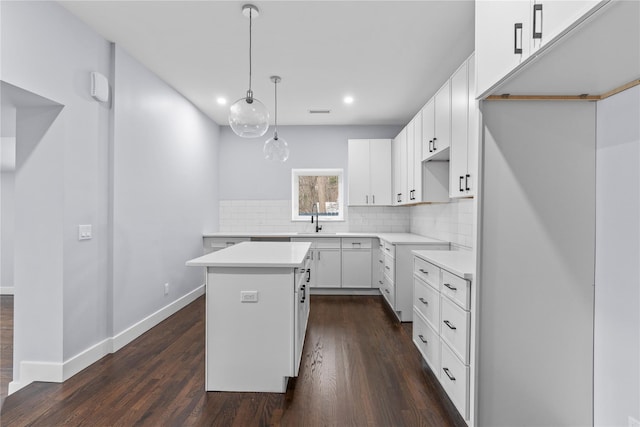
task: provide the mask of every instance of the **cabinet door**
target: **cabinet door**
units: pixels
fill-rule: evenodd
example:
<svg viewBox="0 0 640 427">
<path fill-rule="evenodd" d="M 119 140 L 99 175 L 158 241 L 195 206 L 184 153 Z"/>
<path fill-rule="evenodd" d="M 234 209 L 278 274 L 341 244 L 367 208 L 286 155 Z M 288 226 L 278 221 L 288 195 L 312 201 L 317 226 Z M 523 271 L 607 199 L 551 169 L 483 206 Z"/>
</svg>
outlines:
<svg viewBox="0 0 640 427">
<path fill-rule="evenodd" d="M 414 124 L 414 137 L 412 142 L 414 151 L 413 156 L 413 202 L 417 203 L 422 201 L 422 138 L 423 140 L 422 131 L 422 111 L 420 111 L 413 120 Z"/>
<path fill-rule="evenodd" d="M 439 153 L 446 149 L 450 146 L 451 104 L 450 83 L 447 81 L 435 96 L 435 133 L 432 146 L 435 153 Z"/>
<path fill-rule="evenodd" d="M 341 261 L 340 250 L 331 249 L 327 250 L 316 250 L 316 264 L 315 287 L 326 288 L 337 288 L 341 287 Z"/>
<path fill-rule="evenodd" d="M 370 197 L 369 204 L 376 205 L 385 205 L 387 206 L 392 204 L 392 183 L 391 140 L 387 139 L 373 139 L 369 141 L 370 169 Z"/>
<path fill-rule="evenodd" d="M 414 197 L 414 164 L 413 160 L 414 156 L 414 147 L 413 143 L 415 134 L 415 123 L 413 119 L 407 124 L 406 129 L 407 133 L 406 137 L 407 141 L 406 156 L 406 190 L 405 188 L 406 195 L 406 199 L 408 203 L 413 203 Z"/>
<path fill-rule="evenodd" d="M 370 164 L 369 139 L 348 140 L 348 204 L 352 206 L 366 205 L 370 203 Z"/>
<path fill-rule="evenodd" d="M 477 96 L 481 95 L 504 77 L 521 62 L 529 56 L 529 41 L 531 37 L 530 17 L 531 11 L 531 2 L 527 0 L 514 0 L 510 1 L 476 1 L 476 21 L 475 30 L 476 44 L 475 49 L 477 64 Z"/>
<path fill-rule="evenodd" d="M 371 274 L 372 266 L 371 250 L 359 249 L 343 249 L 342 254 L 342 263 L 343 267 L 342 272 L 342 287 L 347 288 L 369 288 L 373 287 Z"/>
<path fill-rule="evenodd" d="M 600 0 L 536 0 L 532 2 L 531 17 L 532 15 L 531 32 L 529 35 L 533 40 L 532 51 L 534 51 L 550 41 L 574 23 L 580 20 L 582 16 L 600 3 Z"/>
<path fill-rule="evenodd" d="M 467 159 L 469 98 L 468 93 L 468 66 L 467 61 L 455 72 L 451 79 L 451 135 L 450 158 L 450 177 L 449 186 L 450 198 L 466 196 L 465 181 L 467 173 Z"/>
<path fill-rule="evenodd" d="M 478 148 L 480 131 L 479 114 L 479 104 L 475 96 L 476 91 L 475 62 L 475 54 L 468 59 L 468 135 L 467 144 L 467 176 L 465 176 L 465 189 L 468 196 L 476 196 L 476 188 L 478 165 Z"/>
<path fill-rule="evenodd" d="M 435 102 L 434 98 L 431 98 L 422 110 L 422 160 L 427 159 L 433 153 L 432 144 L 435 131 L 435 110 L 434 112 Z"/>
<path fill-rule="evenodd" d="M 406 191 L 407 184 L 406 163 L 406 148 L 407 144 L 406 135 L 406 127 L 400 133 L 393 141 L 393 158 L 394 172 L 393 174 L 394 178 L 393 187 L 394 189 L 393 204 L 398 205 L 406 203 L 407 198 Z"/>
</svg>

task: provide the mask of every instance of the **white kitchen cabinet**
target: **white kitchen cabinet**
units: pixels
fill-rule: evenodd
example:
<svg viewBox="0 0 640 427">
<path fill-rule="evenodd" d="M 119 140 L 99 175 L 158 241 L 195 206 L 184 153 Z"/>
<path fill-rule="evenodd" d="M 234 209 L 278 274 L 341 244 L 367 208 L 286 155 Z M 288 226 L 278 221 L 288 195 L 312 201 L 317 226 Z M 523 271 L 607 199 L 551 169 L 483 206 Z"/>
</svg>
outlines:
<svg viewBox="0 0 640 427">
<path fill-rule="evenodd" d="M 372 282 L 372 239 L 368 238 L 342 238 L 342 288 L 369 288 L 376 287 Z"/>
<path fill-rule="evenodd" d="M 475 196 L 475 182 L 477 178 L 477 157 L 479 130 L 478 115 L 478 103 L 475 99 L 475 57 L 473 54 L 454 74 L 451 79 L 451 139 L 449 173 L 449 196 L 453 198 Z"/>
<path fill-rule="evenodd" d="M 402 205 L 408 203 L 407 186 L 407 131 L 405 127 L 394 139 L 392 145 L 393 171 L 393 206 Z"/>
<path fill-rule="evenodd" d="M 497 84 L 541 47 L 558 39 L 564 31 L 578 23 L 595 8 L 606 1 L 592 0 L 514 0 L 510 1 L 476 1 L 476 30 L 477 84 L 476 96 L 480 96 Z"/>
<path fill-rule="evenodd" d="M 451 120 L 451 97 L 449 80 L 448 79 L 431 100 L 428 101 L 422 112 L 422 160 L 443 160 L 448 159 L 448 151 L 450 144 Z"/>
<path fill-rule="evenodd" d="M 341 273 L 342 269 L 341 254 L 341 238 L 330 237 L 326 238 L 291 238 L 292 242 L 311 242 L 309 274 L 309 287 L 314 288 L 340 288 L 342 285 L 342 280 Z"/>
<path fill-rule="evenodd" d="M 382 293 L 400 321 L 405 322 L 411 322 L 413 319 L 413 302 L 414 292 L 413 269 L 413 260 L 412 251 L 421 249 L 442 250 L 449 250 L 449 244 L 442 242 L 421 243 L 414 241 L 409 242 L 398 240 L 396 244 L 381 238 L 383 243 L 385 252 L 384 259 L 384 268 L 383 291 Z"/>
<path fill-rule="evenodd" d="M 348 144 L 348 202 L 349 206 L 391 205 L 392 188 L 391 169 L 391 139 L 349 139 Z"/>
<path fill-rule="evenodd" d="M 203 237 L 203 251 L 205 254 L 217 251 L 234 245 L 246 241 L 250 241 L 250 237 Z"/>
<path fill-rule="evenodd" d="M 422 172 L 422 111 L 420 111 L 410 122 L 407 126 L 408 131 L 407 138 L 407 187 L 408 203 L 418 203 L 422 202 L 422 181 L 423 177 Z"/>
<path fill-rule="evenodd" d="M 471 252 L 432 253 L 419 251 L 414 253 L 413 262 L 414 295 L 413 302 L 413 341 L 423 357 L 462 416 L 469 424 L 473 425 L 471 412 L 472 402 L 471 372 L 474 364 L 472 347 L 476 341 L 472 334 L 472 314 L 474 310 L 471 297 L 471 281 L 466 278 L 474 268 L 474 264 Z M 459 276 L 446 268 L 466 276 Z M 433 262 L 434 258 L 439 262 L 438 266 Z"/>
</svg>

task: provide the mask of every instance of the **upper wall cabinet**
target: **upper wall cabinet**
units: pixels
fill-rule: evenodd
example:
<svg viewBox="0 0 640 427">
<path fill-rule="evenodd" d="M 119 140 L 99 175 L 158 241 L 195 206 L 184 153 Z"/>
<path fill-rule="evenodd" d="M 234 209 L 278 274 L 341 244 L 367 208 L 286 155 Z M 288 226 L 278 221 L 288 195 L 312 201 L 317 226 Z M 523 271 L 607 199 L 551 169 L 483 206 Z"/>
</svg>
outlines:
<svg viewBox="0 0 640 427">
<path fill-rule="evenodd" d="M 408 203 L 418 203 L 423 201 L 422 192 L 422 111 L 420 111 L 411 121 L 407 126 L 408 133 L 407 136 L 407 179 Z"/>
<path fill-rule="evenodd" d="M 476 97 L 489 95 L 493 88 L 538 50 L 560 38 L 567 30 L 573 27 L 597 8 L 608 1 L 590 0 L 513 0 L 509 1 L 476 1 L 476 37 L 477 83 Z"/>
<path fill-rule="evenodd" d="M 353 139 L 348 141 L 348 205 L 353 206 L 391 205 L 392 190 L 391 185 L 391 139 Z"/>
<path fill-rule="evenodd" d="M 443 160 L 448 159 L 448 149 L 450 145 L 450 125 L 451 103 L 450 84 L 448 79 L 433 98 L 429 100 L 422 111 L 422 160 Z"/>
<path fill-rule="evenodd" d="M 454 74 L 451 79 L 451 140 L 449 170 L 450 174 L 449 183 L 449 194 L 451 198 L 475 196 L 475 182 L 477 178 L 477 159 L 479 130 L 478 113 L 478 102 L 475 98 L 475 57 L 473 54 Z"/>
<path fill-rule="evenodd" d="M 393 206 L 402 205 L 408 203 L 407 184 L 407 126 L 393 139 L 392 146 L 393 170 Z"/>
</svg>

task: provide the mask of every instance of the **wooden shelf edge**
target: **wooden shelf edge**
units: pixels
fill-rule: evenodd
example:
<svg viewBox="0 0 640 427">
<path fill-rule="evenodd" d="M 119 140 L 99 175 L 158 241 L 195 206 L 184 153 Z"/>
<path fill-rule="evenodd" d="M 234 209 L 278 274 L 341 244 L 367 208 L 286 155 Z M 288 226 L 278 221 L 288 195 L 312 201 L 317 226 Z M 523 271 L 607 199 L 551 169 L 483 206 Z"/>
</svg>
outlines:
<svg viewBox="0 0 640 427">
<path fill-rule="evenodd" d="M 490 101 L 521 100 L 536 101 L 597 101 L 602 100 L 636 86 L 640 85 L 640 78 L 632 81 L 600 95 L 590 95 L 586 94 L 578 95 L 513 95 L 509 94 L 491 95 L 485 98 L 485 100 Z"/>
</svg>

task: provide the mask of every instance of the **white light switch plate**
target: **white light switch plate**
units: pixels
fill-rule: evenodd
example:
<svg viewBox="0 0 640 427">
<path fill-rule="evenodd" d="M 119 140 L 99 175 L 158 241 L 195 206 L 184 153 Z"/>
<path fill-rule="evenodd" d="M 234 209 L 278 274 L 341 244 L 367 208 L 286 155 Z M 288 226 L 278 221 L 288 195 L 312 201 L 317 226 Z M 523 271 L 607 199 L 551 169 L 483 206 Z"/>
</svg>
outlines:
<svg viewBox="0 0 640 427">
<path fill-rule="evenodd" d="M 245 303 L 246 302 L 258 302 L 258 291 L 241 291 L 241 302 Z"/>
<path fill-rule="evenodd" d="M 87 240 L 92 238 L 92 225 L 79 225 L 78 228 L 78 240 Z"/>
</svg>

